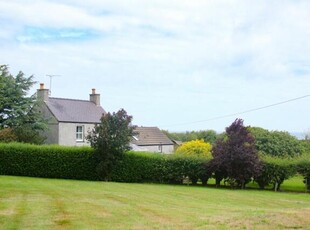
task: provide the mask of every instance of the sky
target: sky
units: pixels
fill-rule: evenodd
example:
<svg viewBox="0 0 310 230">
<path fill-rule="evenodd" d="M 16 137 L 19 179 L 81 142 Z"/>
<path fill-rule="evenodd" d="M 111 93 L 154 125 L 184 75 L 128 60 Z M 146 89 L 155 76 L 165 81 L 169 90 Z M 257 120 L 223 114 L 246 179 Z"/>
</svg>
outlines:
<svg viewBox="0 0 310 230">
<path fill-rule="evenodd" d="M 45 83 L 45 88 L 51 88 L 53 97 L 81 99 L 88 100 L 93 87 L 101 96 L 101 105 L 107 112 L 115 112 L 123 107 L 133 118 L 133 124 L 141 126 L 154 126 L 171 131 L 214 130 L 221 133 L 237 118 L 243 119 L 245 125 L 256 126 L 271 130 L 283 130 L 291 132 L 310 133 L 310 0 L 259 0 L 255 1 L 241 0 L 158 0 L 154 1 L 136 0 L 127 1 L 105 0 L 0 0 L 0 64 L 8 64 L 10 72 L 15 76 L 20 70 L 27 76 L 33 75 L 37 83 L 30 92 L 35 92 L 40 83 Z M 48 75 L 57 75 L 52 78 L 52 86 Z"/>
</svg>

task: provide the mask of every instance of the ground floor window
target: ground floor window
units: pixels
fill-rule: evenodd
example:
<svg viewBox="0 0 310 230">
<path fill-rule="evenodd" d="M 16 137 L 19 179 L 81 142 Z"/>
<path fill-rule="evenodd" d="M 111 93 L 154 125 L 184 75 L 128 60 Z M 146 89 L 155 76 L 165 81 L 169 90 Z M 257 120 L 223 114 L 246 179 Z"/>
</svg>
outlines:
<svg viewBox="0 0 310 230">
<path fill-rule="evenodd" d="M 76 141 L 84 141 L 84 127 L 82 126 L 77 126 L 76 129 Z"/>
</svg>

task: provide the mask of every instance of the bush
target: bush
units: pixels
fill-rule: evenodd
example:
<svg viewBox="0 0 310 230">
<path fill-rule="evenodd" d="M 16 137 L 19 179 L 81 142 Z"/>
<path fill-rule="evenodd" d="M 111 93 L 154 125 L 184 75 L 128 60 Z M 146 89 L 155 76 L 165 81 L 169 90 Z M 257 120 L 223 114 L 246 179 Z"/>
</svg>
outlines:
<svg viewBox="0 0 310 230">
<path fill-rule="evenodd" d="M 121 182 L 134 182 L 138 183 L 143 182 L 162 182 L 163 174 L 162 168 L 164 157 L 160 154 L 153 153 L 135 152 L 131 151 L 124 154 L 123 159 L 119 161 L 114 169 L 113 168 L 111 179 L 112 181 Z"/>
<path fill-rule="evenodd" d="M 95 163 L 93 159 L 93 150 L 88 147 L 73 147 L 51 146 L 40 146 L 28 144 L 15 143 L 5 144 L 1 143 L 0 146 L 0 174 L 5 175 L 27 176 L 38 177 L 56 178 L 75 179 L 97 180 L 98 178 L 95 169 Z"/>
<path fill-rule="evenodd" d="M 100 120 L 100 124 L 96 125 L 92 131 L 88 134 L 87 138 L 91 145 L 94 150 L 94 157 L 97 162 L 96 170 L 101 180 L 111 180 L 111 174 L 114 168 L 120 160 L 124 157 L 124 153 L 130 149 L 130 141 L 134 133 L 134 127 L 131 123 L 133 117 L 126 114 L 128 113 L 123 109 L 122 109 L 115 113 L 107 113 L 103 114 Z"/>
<path fill-rule="evenodd" d="M 280 187 L 284 180 L 288 179 L 293 176 L 297 173 L 296 167 L 296 163 L 291 159 L 293 158 L 285 158 L 273 157 L 266 155 L 261 155 L 261 157 L 263 164 L 263 169 L 260 175 L 255 176 L 254 179 L 258 184 L 261 189 L 263 189 L 267 186 L 269 185 L 273 185 L 273 189 L 277 192 L 280 188 Z"/>
<path fill-rule="evenodd" d="M 194 185 L 199 179 L 205 182 L 207 179 L 206 171 L 204 167 L 209 158 L 191 156 L 175 155 L 177 154 L 168 155 L 164 155 L 152 153 L 129 152 L 125 154 L 123 159 L 119 162 L 115 168 L 112 173 L 112 181 L 127 182 L 144 182 L 163 183 L 182 184 L 184 179 L 188 177 Z"/>
<path fill-rule="evenodd" d="M 307 188 L 307 190 L 310 190 L 310 153 L 306 153 L 296 160 L 296 162 L 297 172 L 303 176 L 304 178 L 304 182 Z"/>
<path fill-rule="evenodd" d="M 5 143 L 17 141 L 17 136 L 16 136 L 11 128 L 3 128 L 5 129 L 0 129 L 0 142 L 5 142 Z"/>
<path fill-rule="evenodd" d="M 96 170 L 96 164 L 93 155 L 93 150 L 88 147 L 73 147 L 51 146 L 44 145 L 40 146 L 17 143 L 0 143 L 0 175 L 10 175 L 39 177 L 73 179 L 99 180 Z M 186 156 L 177 154 L 165 155 L 153 153 L 133 152 L 126 152 L 122 160 L 118 162 L 111 175 L 111 180 L 118 182 L 132 182 L 141 183 L 145 182 L 154 183 L 165 183 L 182 184 L 184 179 L 188 178 L 192 184 L 196 184 L 199 178 L 204 185 L 211 176 L 210 165 L 207 163 L 211 160 L 205 157 L 191 156 Z M 310 174 L 310 158 L 309 154 L 305 154 L 297 158 L 279 158 L 263 155 L 259 156 L 263 164 L 263 170 L 261 174 L 253 177 L 262 189 L 269 185 L 273 185 L 275 190 L 279 190 L 280 186 L 284 180 L 289 178 L 298 173 L 303 176 L 309 190 Z M 227 177 L 227 175 L 216 175 L 220 178 Z"/>
<path fill-rule="evenodd" d="M 89 147 L 67 147 L 52 145 L 46 145 L 40 146 L 28 144 L 14 143 L 5 144 L 3 142 L 0 146 L 0 175 L 6 175 L 27 176 L 52 178 L 75 179 L 98 180 L 99 178 L 96 172 L 96 163 L 94 157 L 94 150 Z M 111 181 L 124 182 L 137 182 L 166 183 L 183 183 L 184 178 L 189 177 L 195 184 L 198 179 L 206 180 L 206 176 L 204 166 L 209 159 L 198 157 L 193 157 L 177 155 L 164 155 L 152 153 L 130 152 L 126 152 L 121 160 L 117 164 L 113 170 L 111 176 Z"/>
<path fill-rule="evenodd" d="M 203 141 L 205 140 L 194 140 L 192 141 L 186 142 L 181 145 L 181 146 L 177 148 L 176 153 L 181 154 L 190 155 L 194 155 L 210 157 L 212 156 L 211 153 L 212 146 L 210 143 L 206 142 Z"/>
<path fill-rule="evenodd" d="M 310 153 L 310 140 L 300 140 L 302 147 L 303 145 L 304 150 L 306 153 Z"/>
</svg>

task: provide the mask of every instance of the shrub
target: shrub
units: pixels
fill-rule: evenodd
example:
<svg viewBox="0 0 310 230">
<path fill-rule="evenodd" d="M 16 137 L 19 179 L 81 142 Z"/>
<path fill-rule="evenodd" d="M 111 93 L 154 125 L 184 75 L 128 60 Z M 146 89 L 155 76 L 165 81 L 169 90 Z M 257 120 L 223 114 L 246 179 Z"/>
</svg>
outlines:
<svg viewBox="0 0 310 230">
<path fill-rule="evenodd" d="M 0 174 L 8 175 L 25 176 L 39 177 L 56 178 L 75 179 L 98 180 L 95 170 L 95 163 L 93 159 L 93 150 L 88 147 L 74 147 L 52 146 L 40 146 L 28 144 L 15 143 L 5 144 L 1 143 L 0 146 Z"/>
<path fill-rule="evenodd" d="M 306 153 L 310 153 L 310 140 L 308 139 L 306 140 L 300 140 L 301 144 L 303 147 Z"/>
<path fill-rule="evenodd" d="M 164 159 L 163 155 L 154 153 L 136 152 L 131 151 L 124 154 L 123 158 L 119 161 L 115 167 L 112 172 L 111 179 L 112 181 L 121 182 L 162 182 L 163 174 L 162 166 Z"/>
<path fill-rule="evenodd" d="M 0 146 L 0 175 L 6 175 L 27 176 L 38 177 L 75 179 L 98 180 L 99 178 L 96 172 L 96 161 L 94 158 L 94 150 L 89 147 L 67 147 L 52 145 L 48 146 L 46 145 L 40 146 L 28 144 L 14 143 L 5 144 L 3 142 Z M 206 176 L 204 166 L 209 159 L 205 158 L 192 156 L 170 155 L 164 155 L 152 153 L 130 152 L 126 152 L 123 157 L 115 166 L 111 175 L 111 180 L 121 182 L 142 182 L 165 183 L 183 183 L 183 178 L 188 177 L 195 183 L 199 179 L 206 180 Z"/>
<path fill-rule="evenodd" d="M 181 145 L 181 146 L 177 148 L 176 152 L 177 154 L 194 155 L 202 156 L 211 157 L 211 152 L 212 146 L 210 143 L 206 142 L 203 141 L 205 140 L 194 140 L 192 141 L 186 142 Z"/>
<path fill-rule="evenodd" d="M 280 187 L 284 180 L 288 179 L 293 176 L 297 173 L 295 165 L 296 165 L 292 158 L 284 158 L 274 157 L 267 155 L 262 155 L 259 157 L 261 157 L 263 164 L 263 169 L 260 175 L 255 175 L 254 179 L 258 184 L 261 189 L 263 189 L 267 186 L 269 185 L 273 185 L 273 189 L 277 192 L 280 188 Z"/>
<path fill-rule="evenodd" d="M 113 171 L 111 176 L 112 181 L 127 182 L 144 182 L 163 183 L 182 184 L 184 179 L 188 177 L 194 185 L 199 179 L 205 182 L 207 179 L 206 171 L 204 167 L 209 158 L 191 156 L 175 155 L 177 154 L 168 155 L 164 155 L 153 153 L 129 152 L 124 155 L 123 159 L 119 162 Z"/>
<path fill-rule="evenodd" d="M 307 190 L 310 190 L 310 153 L 306 153 L 296 160 L 296 162 L 297 172 L 303 176 L 304 177 L 304 181 L 303 182 L 305 183 Z"/>
<path fill-rule="evenodd" d="M 4 143 L 11 142 L 17 141 L 17 136 L 16 136 L 11 128 L 3 128 L 5 129 L 0 129 L 0 142 L 6 142 Z"/>
<path fill-rule="evenodd" d="M 91 147 L 94 148 L 94 157 L 97 162 L 96 170 L 101 180 L 110 180 L 112 171 L 117 164 L 123 157 L 124 153 L 130 149 L 130 141 L 134 133 L 134 127 L 131 123 L 132 119 L 132 116 L 127 115 L 127 112 L 123 108 L 117 112 L 103 114 L 100 120 L 100 124 L 96 125 L 94 129 L 88 134 L 87 138 L 91 144 Z"/>
</svg>

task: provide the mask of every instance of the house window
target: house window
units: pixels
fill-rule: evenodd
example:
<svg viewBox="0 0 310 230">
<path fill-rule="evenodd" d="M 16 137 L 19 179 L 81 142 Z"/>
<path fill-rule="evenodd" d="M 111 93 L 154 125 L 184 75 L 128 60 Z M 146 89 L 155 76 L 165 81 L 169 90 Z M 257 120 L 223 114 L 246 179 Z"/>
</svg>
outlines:
<svg viewBox="0 0 310 230">
<path fill-rule="evenodd" d="M 76 129 L 76 141 L 84 141 L 84 133 L 83 130 L 84 132 L 84 127 L 82 126 L 77 126 Z"/>
</svg>

